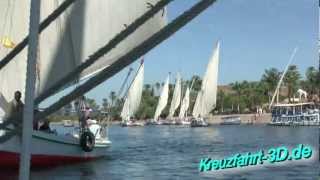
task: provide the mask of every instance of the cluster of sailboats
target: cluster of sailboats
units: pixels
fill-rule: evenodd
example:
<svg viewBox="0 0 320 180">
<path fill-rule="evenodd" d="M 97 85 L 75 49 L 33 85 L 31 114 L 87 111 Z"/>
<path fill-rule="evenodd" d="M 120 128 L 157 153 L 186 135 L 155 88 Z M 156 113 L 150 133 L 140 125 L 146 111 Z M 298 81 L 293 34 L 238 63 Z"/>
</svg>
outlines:
<svg viewBox="0 0 320 180">
<path fill-rule="evenodd" d="M 204 127 L 209 125 L 207 119 L 210 113 L 215 107 L 216 104 L 217 90 L 218 72 L 219 60 L 220 42 L 218 42 L 208 63 L 206 71 L 203 78 L 201 88 L 198 92 L 192 113 L 193 114 L 188 114 L 190 105 L 190 91 L 192 91 L 192 84 L 186 86 L 184 96 L 182 99 L 182 82 L 180 73 L 177 73 L 174 90 L 169 110 L 168 116 L 164 119 L 160 118 L 163 111 L 168 105 L 169 94 L 170 72 L 166 79 L 161 91 L 153 119 L 150 119 L 145 122 L 135 121 L 133 118 L 139 107 L 142 96 L 144 76 L 144 62 L 142 61 L 137 73 L 128 89 L 121 114 L 122 121 L 121 126 L 133 126 L 156 125 L 186 125 L 192 127 Z M 180 106 L 179 113 L 176 112 Z M 178 114 L 178 116 L 174 115 Z"/>
</svg>

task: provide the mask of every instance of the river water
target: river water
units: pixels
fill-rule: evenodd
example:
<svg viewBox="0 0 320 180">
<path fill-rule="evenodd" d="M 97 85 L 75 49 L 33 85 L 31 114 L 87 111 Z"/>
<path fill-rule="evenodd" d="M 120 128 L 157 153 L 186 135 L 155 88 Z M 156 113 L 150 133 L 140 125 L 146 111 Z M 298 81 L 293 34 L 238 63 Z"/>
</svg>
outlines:
<svg viewBox="0 0 320 180">
<path fill-rule="evenodd" d="M 100 160 L 84 163 L 56 167 L 48 169 L 33 169 L 31 173 L 32 179 L 47 180 L 100 180 L 112 179 L 116 180 L 125 179 L 144 179 L 148 180 L 165 179 L 273 179 L 318 179 L 320 163 L 318 159 L 319 137 L 319 127 L 283 127 L 239 125 L 241 126 L 213 126 L 205 128 L 191 128 L 172 126 L 152 126 L 124 128 L 115 125 L 109 128 L 109 136 L 113 143 L 111 148 L 108 151 L 108 156 Z M 299 144 L 303 144 L 313 146 L 313 158 L 308 160 L 293 161 L 283 164 L 271 164 L 254 168 L 245 168 L 228 170 L 224 172 L 199 172 L 199 163 L 201 158 L 211 157 L 215 159 L 221 159 L 239 153 L 255 152 L 279 146 L 294 147 Z M 11 174 L 13 179 L 17 177 Z"/>
</svg>

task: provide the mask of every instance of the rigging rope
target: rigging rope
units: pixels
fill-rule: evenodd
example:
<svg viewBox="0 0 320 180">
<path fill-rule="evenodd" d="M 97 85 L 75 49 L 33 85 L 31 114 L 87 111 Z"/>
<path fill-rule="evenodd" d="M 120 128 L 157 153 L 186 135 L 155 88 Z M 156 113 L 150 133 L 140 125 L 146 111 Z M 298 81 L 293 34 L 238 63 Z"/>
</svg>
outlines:
<svg viewBox="0 0 320 180">
<path fill-rule="evenodd" d="M 133 68 L 129 68 L 129 71 L 124 81 L 121 86 L 117 95 L 117 99 L 120 97 L 124 89 L 125 85 L 126 85 L 129 78 L 133 70 Z"/>
</svg>

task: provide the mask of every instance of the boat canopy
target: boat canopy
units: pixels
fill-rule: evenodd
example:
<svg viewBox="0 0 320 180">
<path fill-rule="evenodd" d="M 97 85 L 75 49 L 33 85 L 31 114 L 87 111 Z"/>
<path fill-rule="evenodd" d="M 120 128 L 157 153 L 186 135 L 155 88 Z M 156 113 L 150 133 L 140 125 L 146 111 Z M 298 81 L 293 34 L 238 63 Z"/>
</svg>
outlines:
<svg viewBox="0 0 320 180">
<path fill-rule="evenodd" d="M 302 103 L 298 103 L 286 104 L 276 104 L 271 107 L 287 107 L 302 106 L 311 105 L 315 105 L 315 103 L 311 102 L 306 102 Z"/>
</svg>

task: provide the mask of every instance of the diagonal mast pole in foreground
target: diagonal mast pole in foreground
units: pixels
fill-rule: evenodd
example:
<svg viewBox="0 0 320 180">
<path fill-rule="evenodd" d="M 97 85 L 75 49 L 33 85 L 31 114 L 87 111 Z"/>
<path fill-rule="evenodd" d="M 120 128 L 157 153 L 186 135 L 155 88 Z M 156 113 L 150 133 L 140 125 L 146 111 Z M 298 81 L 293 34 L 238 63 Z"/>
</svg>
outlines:
<svg viewBox="0 0 320 180">
<path fill-rule="evenodd" d="M 59 100 L 47 108 L 43 109 L 45 110 L 37 115 L 36 116 L 36 120 L 41 119 L 49 115 L 58 110 L 62 107 L 76 99 L 80 96 L 86 93 L 103 82 L 108 79 L 139 58 L 148 52 L 156 46 L 162 42 L 167 39 L 172 35 L 205 10 L 217 0 L 201 0 L 195 5 L 190 9 L 186 11 L 181 15 L 175 19 L 166 26 L 156 33 L 132 50 L 125 55 L 120 58 L 116 62 L 102 70 L 101 72 L 94 77 L 90 78 L 88 81 L 81 85 L 70 93 Z"/>
</svg>

